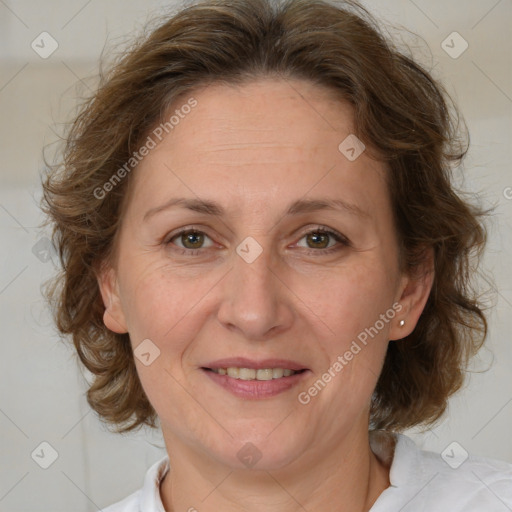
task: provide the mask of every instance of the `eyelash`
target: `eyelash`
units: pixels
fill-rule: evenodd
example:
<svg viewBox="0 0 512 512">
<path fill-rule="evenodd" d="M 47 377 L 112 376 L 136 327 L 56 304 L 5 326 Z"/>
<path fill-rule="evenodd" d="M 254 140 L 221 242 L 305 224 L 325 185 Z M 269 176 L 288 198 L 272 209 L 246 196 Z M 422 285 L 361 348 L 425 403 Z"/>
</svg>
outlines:
<svg viewBox="0 0 512 512">
<path fill-rule="evenodd" d="M 350 243 L 348 239 L 336 231 L 325 227 L 320 226 L 304 233 L 298 241 L 311 234 L 324 234 L 330 236 L 343 247 L 336 246 L 325 249 L 312 249 L 306 250 L 306 254 L 314 254 L 327 255 L 337 251 L 344 247 L 349 247 Z M 206 237 L 211 238 L 203 231 L 193 227 L 187 227 L 173 234 L 163 242 L 165 246 L 171 245 L 173 240 L 185 234 L 189 234 L 193 233 L 198 234 L 204 234 Z M 193 249 L 187 249 L 176 246 L 172 249 L 183 255 L 191 256 L 191 257 L 200 255 L 209 248 Z"/>
</svg>

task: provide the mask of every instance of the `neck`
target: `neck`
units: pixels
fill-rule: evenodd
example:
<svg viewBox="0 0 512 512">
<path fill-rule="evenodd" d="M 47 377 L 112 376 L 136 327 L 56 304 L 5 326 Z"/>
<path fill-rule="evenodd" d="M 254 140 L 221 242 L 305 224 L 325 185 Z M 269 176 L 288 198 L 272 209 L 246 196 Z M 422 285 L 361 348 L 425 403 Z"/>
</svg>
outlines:
<svg viewBox="0 0 512 512">
<path fill-rule="evenodd" d="M 189 447 L 166 443 L 174 448 L 170 453 L 171 469 L 161 484 L 160 490 L 163 504 L 167 512 L 187 511 L 214 512 L 221 510 L 228 512 L 243 510 L 250 512 L 266 511 L 271 512 L 295 512 L 300 509 L 315 512 L 331 510 L 336 502 L 336 512 L 368 512 L 379 495 L 389 486 L 389 468 L 374 455 L 370 448 L 368 431 L 348 435 L 337 445 L 321 452 L 316 449 L 284 467 L 276 470 L 243 470 L 230 468 L 213 461 L 204 459 L 204 454 L 197 453 Z"/>
</svg>

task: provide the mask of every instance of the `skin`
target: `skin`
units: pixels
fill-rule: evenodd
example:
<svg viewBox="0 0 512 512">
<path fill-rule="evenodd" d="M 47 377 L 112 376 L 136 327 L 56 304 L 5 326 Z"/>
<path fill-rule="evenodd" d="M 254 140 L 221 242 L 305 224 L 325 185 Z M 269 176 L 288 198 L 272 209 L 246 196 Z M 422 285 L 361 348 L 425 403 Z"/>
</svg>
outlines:
<svg viewBox="0 0 512 512">
<path fill-rule="evenodd" d="M 414 279 L 399 272 L 398 246 L 383 164 L 364 153 L 351 163 L 337 147 L 353 131 L 351 106 L 335 98 L 332 92 L 301 80 L 261 79 L 239 86 L 211 85 L 192 94 L 199 104 L 140 163 L 134 174 L 116 245 L 116 257 L 98 278 L 105 306 L 105 326 L 118 333 L 128 332 L 134 348 L 148 338 L 160 349 L 160 356 L 146 367 L 136 358 L 137 370 L 145 391 L 159 417 L 172 468 L 160 487 L 166 511 L 240 511 L 330 511 L 334 501 L 340 511 L 367 511 L 389 483 L 389 469 L 370 451 L 368 429 L 370 402 L 389 342 L 406 336 L 414 329 L 432 287 L 432 271 Z M 247 400 L 236 397 L 211 381 L 200 367 L 211 361 L 233 355 L 253 359 L 278 358 L 295 360 L 310 369 L 300 385 L 271 398 Z M 298 393 L 308 389 L 350 346 L 356 336 L 374 323 L 397 302 L 402 309 L 306 406 L 298 402 Z M 345 200 L 365 212 L 362 217 L 346 210 L 317 210 L 289 216 L 285 211 L 294 200 L 312 198 Z M 143 221 L 145 213 L 176 197 L 215 200 L 226 210 L 222 216 L 200 213 L 178 206 L 158 212 Z M 248 264 L 235 250 L 245 237 L 253 237 L 263 249 L 259 257 Z M 187 238 L 173 235 L 182 227 L 192 227 L 207 234 L 198 254 Z M 258 450 L 262 458 L 250 469 L 236 455 L 250 441 Z M 321 226 L 339 232 L 350 241 L 347 246 L 330 237 L 312 239 L 306 235 Z"/>
</svg>

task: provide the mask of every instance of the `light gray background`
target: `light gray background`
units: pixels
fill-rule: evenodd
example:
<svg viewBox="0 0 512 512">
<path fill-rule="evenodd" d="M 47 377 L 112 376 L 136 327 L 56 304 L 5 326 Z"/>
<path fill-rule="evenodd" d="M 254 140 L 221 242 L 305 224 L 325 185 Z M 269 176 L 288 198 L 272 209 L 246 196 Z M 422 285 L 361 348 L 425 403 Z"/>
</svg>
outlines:
<svg viewBox="0 0 512 512">
<path fill-rule="evenodd" d="M 1 381 L 0 408 L 0 511 L 73 512 L 97 511 L 140 487 L 147 467 L 165 454 L 159 434 L 143 433 L 121 436 L 108 433 L 88 408 L 83 395 L 85 387 L 71 348 L 57 338 L 40 294 L 40 284 L 54 271 L 52 261 L 44 263 L 31 251 L 44 235 L 36 228 L 41 220 L 37 205 L 40 195 L 39 172 L 42 167 L 41 147 L 55 139 L 56 124 L 67 120 L 75 100 L 75 83 L 96 73 L 99 55 L 108 36 L 109 44 L 138 31 L 147 18 L 169 2 L 133 0 L 45 0 L 0 0 L 0 262 Z M 512 4 L 511 0 L 375 0 L 364 2 L 379 18 L 407 28 L 421 37 L 403 34 L 416 53 L 445 84 L 462 109 L 471 133 L 472 147 L 466 162 L 465 188 L 483 192 L 484 205 L 497 205 L 490 229 L 490 243 L 484 263 L 487 271 L 493 273 L 498 287 L 491 316 L 488 348 L 474 364 L 477 371 L 492 363 L 490 371 L 474 373 L 465 389 L 451 401 L 448 416 L 437 428 L 423 434 L 411 433 L 421 446 L 441 453 L 453 440 L 474 454 L 512 461 L 512 393 L 510 335 L 512 328 L 512 280 L 509 264 L 512 253 L 511 219 L 512 209 L 511 139 L 512 105 L 511 38 Z M 31 48 L 31 43 L 43 31 L 49 32 L 60 46 L 48 59 L 41 59 Z M 58 453 L 58 459 L 45 471 L 30 456 L 43 440 L 51 444 Z M 442 49 L 441 43 L 455 30 L 470 44 L 467 50 L 455 60 Z"/>
</svg>

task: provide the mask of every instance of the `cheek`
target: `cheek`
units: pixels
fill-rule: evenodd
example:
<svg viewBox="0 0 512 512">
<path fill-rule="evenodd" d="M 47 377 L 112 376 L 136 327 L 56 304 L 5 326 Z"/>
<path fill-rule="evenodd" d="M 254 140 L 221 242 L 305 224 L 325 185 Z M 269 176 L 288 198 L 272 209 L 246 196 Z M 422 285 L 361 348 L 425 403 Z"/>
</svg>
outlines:
<svg viewBox="0 0 512 512">
<path fill-rule="evenodd" d="M 351 266 L 350 271 L 331 280 L 328 292 L 317 295 L 316 311 L 323 312 L 320 316 L 331 332 L 320 339 L 326 358 L 324 373 L 316 377 L 328 383 L 317 399 L 318 404 L 323 404 L 335 417 L 342 408 L 349 415 L 357 415 L 367 407 L 381 371 L 388 344 L 388 331 L 395 313 L 393 306 L 393 290 L 382 268 L 362 266 L 358 268 Z M 388 313 L 384 321 L 380 318 Z"/>
<path fill-rule="evenodd" d="M 391 308 L 393 303 L 394 289 L 392 278 L 392 272 L 381 263 L 369 261 L 369 262 L 344 267 L 331 272 L 316 280 L 317 284 L 312 295 L 310 288 L 311 308 L 322 319 L 337 340 L 341 336 L 355 336 L 376 323 L 379 317 Z"/>
<path fill-rule="evenodd" d="M 320 341 L 327 360 L 325 371 L 335 375 L 326 393 L 320 398 L 320 402 L 336 403 L 343 407 L 358 409 L 370 399 L 380 373 L 388 344 L 388 333 L 391 319 L 394 315 L 393 302 L 394 289 L 390 276 L 393 272 L 386 272 L 385 265 L 376 261 L 366 264 L 348 266 L 343 272 L 337 272 L 332 274 L 324 293 L 317 289 L 315 303 L 310 309 L 317 312 L 329 329 Z M 380 316 L 388 313 L 387 321 L 382 321 Z"/>
<path fill-rule="evenodd" d="M 208 279 L 192 280 L 178 277 L 165 266 L 150 263 L 145 265 L 143 272 L 137 273 L 135 267 L 124 285 L 125 306 L 127 313 L 127 323 L 131 342 L 135 352 L 137 372 L 145 392 L 158 415 L 168 419 L 172 417 L 177 421 L 183 411 L 183 404 L 190 403 L 190 397 L 184 390 L 181 383 L 187 370 L 183 366 L 190 343 L 197 335 L 202 323 L 197 316 L 198 304 L 210 288 Z M 142 341 L 150 339 L 157 349 L 150 345 L 151 363 L 146 365 L 137 359 L 137 348 Z M 191 416 L 195 417 L 196 411 L 190 411 Z M 169 400 L 174 405 L 169 409 Z"/>
<path fill-rule="evenodd" d="M 133 337 L 133 343 L 138 341 L 134 338 L 147 337 L 160 341 L 167 337 L 194 308 L 206 294 L 211 285 L 209 279 L 205 278 L 194 279 L 189 276 L 181 277 L 166 266 L 159 263 L 145 263 L 143 270 L 138 272 L 136 267 L 133 267 L 124 284 L 121 294 L 123 298 L 123 309 L 126 313 L 128 330 Z"/>
</svg>

